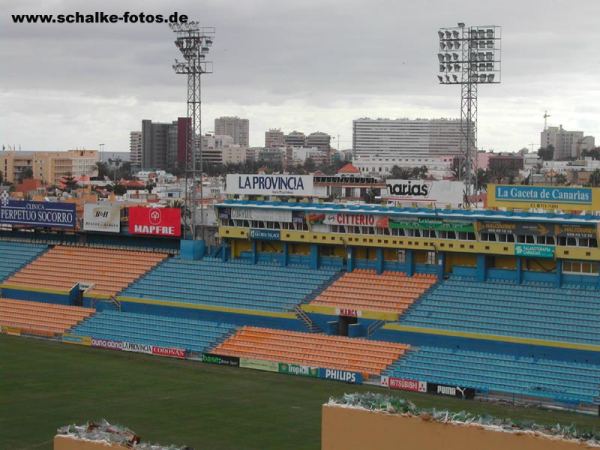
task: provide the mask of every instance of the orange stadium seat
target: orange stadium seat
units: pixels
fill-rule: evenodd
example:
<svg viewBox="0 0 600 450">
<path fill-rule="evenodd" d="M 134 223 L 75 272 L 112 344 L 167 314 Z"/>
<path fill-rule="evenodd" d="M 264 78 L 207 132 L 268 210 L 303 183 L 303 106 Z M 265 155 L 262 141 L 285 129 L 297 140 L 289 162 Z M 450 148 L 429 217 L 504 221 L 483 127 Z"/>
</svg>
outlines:
<svg viewBox="0 0 600 450">
<path fill-rule="evenodd" d="M 17 328 L 24 333 L 45 336 L 55 336 L 60 335 L 69 329 L 90 316 L 95 313 L 94 309 L 27 301 L 15 300 L 3 298 L 0 301 L 0 326 L 5 327 Z"/>
<path fill-rule="evenodd" d="M 417 274 L 411 277 L 403 273 L 389 271 L 379 275 L 372 270 L 358 269 L 341 277 L 333 283 L 312 301 L 310 305 L 320 305 L 351 309 L 362 311 L 370 311 L 400 313 L 404 312 L 410 305 L 438 281 L 434 275 L 426 274 Z"/>
<path fill-rule="evenodd" d="M 212 353 L 227 356 L 244 357 L 317 367 L 361 372 L 365 377 L 379 374 L 408 350 L 409 346 L 402 344 L 362 339 L 297 332 L 264 328 L 245 326 L 232 336 L 213 349 Z"/>
<path fill-rule="evenodd" d="M 80 247 L 76 248 L 57 246 L 35 260 L 6 280 L 4 284 L 28 287 L 54 289 L 60 291 L 69 291 L 76 282 L 86 282 L 95 285 L 88 293 L 111 296 L 115 295 L 167 257 L 167 254 L 111 249 Z"/>
</svg>

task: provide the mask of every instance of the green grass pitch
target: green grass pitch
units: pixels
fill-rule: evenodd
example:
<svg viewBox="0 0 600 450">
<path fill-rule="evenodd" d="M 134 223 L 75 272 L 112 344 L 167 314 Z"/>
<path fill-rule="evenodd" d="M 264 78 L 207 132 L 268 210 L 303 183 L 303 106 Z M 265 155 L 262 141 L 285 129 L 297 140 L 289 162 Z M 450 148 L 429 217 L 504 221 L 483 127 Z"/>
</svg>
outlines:
<svg viewBox="0 0 600 450">
<path fill-rule="evenodd" d="M 346 392 L 381 390 L 371 386 L 354 386 L 341 383 L 241 369 L 70 345 L 49 341 L 1 335 L 0 340 L 0 449 L 50 449 L 56 428 L 69 423 L 82 423 L 90 419 L 105 418 L 111 422 L 125 425 L 137 432 L 147 442 L 186 444 L 198 450 L 320 449 L 320 407 L 331 396 L 338 396 Z M 533 420 L 543 423 L 575 423 L 582 429 L 592 430 L 600 424 L 600 418 L 571 413 L 544 411 L 532 408 L 519 409 L 473 401 L 464 401 L 421 394 L 394 393 L 411 399 L 419 406 L 485 412 L 498 416 Z"/>
</svg>

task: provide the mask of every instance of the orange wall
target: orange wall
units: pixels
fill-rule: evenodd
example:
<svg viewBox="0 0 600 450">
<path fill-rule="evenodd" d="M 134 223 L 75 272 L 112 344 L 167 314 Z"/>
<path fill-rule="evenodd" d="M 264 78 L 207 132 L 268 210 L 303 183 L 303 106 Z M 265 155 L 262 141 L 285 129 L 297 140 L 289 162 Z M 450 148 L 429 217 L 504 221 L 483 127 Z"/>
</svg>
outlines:
<svg viewBox="0 0 600 450">
<path fill-rule="evenodd" d="M 322 413 L 322 450 L 459 450 L 572 450 L 589 448 L 583 444 L 556 440 L 528 435 L 489 431 L 479 427 L 447 424 L 427 421 L 417 417 L 407 417 L 347 408 L 324 405 Z"/>
<path fill-rule="evenodd" d="M 122 450 L 131 450 L 127 447 L 113 444 L 113 445 L 102 443 L 104 442 L 95 442 L 85 441 L 64 436 L 58 435 L 54 437 L 54 450 Z"/>
</svg>

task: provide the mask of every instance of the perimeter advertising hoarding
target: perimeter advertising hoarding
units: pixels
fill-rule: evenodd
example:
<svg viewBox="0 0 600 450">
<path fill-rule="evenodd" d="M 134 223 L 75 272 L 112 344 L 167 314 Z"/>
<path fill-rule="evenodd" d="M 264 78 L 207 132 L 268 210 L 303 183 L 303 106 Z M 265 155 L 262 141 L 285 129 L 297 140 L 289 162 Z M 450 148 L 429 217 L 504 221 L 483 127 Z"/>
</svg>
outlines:
<svg viewBox="0 0 600 450">
<path fill-rule="evenodd" d="M 250 229 L 249 235 L 250 239 L 259 240 L 263 240 L 280 241 L 280 230 L 276 230 L 254 229 Z"/>
<path fill-rule="evenodd" d="M 376 228 L 388 228 L 389 224 L 389 219 L 385 216 L 379 216 L 368 214 L 357 214 L 338 213 L 334 214 L 325 214 L 322 219 L 322 223 L 326 225 L 360 226 Z"/>
<path fill-rule="evenodd" d="M 226 180 L 226 194 L 237 195 L 285 196 L 311 197 L 316 196 L 314 188 L 312 175 L 278 175 L 234 174 L 228 174 Z"/>
<path fill-rule="evenodd" d="M 500 207 L 526 209 L 541 208 L 539 209 L 574 211 L 592 211 L 600 209 L 600 188 L 568 187 L 542 186 L 528 186 L 500 185 L 488 184 L 487 203 L 489 207 Z"/>
<path fill-rule="evenodd" d="M 281 222 L 292 222 L 292 211 L 283 211 L 259 209 L 242 208 L 236 207 L 238 208 L 231 208 L 231 213 L 230 215 L 231 219 L 246 220 Z"/>
<path fill-rule="evenodd" d="M 278 369 L 279 373 L 300 376 L 318 378 L 319 376 L 319 368 L 302 365 L 293 364 L 287 363 L 278 363 Z"/>
<path fill-rule="evenodd" d="M 215 354 L 207 353 L 202 353 L 202 362 L 214 364 L 221 365 L 236 367 L 240 367 L 240 358 Z"/>
<path fill-rule="evenodd" d="M 395 390 L 401 390 L 415 392 L 420 392 L 424 393 L 427 392 L 427 382 L 420 381 L 411 379 L 400 378 L 385 376 L 381 376 L 381 385 L 389 388 Z"/>
<path fill-rule="evenodd" d="M 473 399 L 475 396 L 475 389 L 466 387 L 447 385 L 432 383 L 427 383 L 427 392 L 433 394 L 455 397 L 463 399 Z"/>
<path fill-rule="evenodd" d="M 362 384 L 362 373 L 357 372 L 335 369 L 319 368 L 319 378 L 338 381 L 354 384 Z"/>
<path fill-rule="evenodd" d="M 129 207 L 129 233 L 139 235 L 149 235 L 169 237 L 177 237 L 181 236 L 181 210 L 178 208 L 157 208 L 135 207 Z"/>
<path fill-rule="evenodd" d="M 403 180 L 405 179 L 389 179 L 385 181 L 387 189 L 382 193 L 383 198 L 389 202 L 400 206 L 404 204 L 409 205 L 414 203 L 433 204 L 440 207 L 446 206 L 457 207 L 463 203 L 464 189 L 464 183 L 453 181 Z"/>
<path fill-rule="evenodd" d="M 87 231 L 94 231 L 114 233 L 120 233 L 120 215 L 121 209 L 118 204 L 110 203 L 85 203 L 84 208 L 83 229 Z"/>
<path fill-rule="evenodd" d="M 536 258 L 543 258 L 550 259 L 554 258 L 555 250 L 554 246 L 535 244 L 526 244 L 516 243 L 514 249 L 515 247 L 515 256 L 531 257 Z"/>
<path fill-rule="evenodd" d="M 19 225 L 34 227 L 41 227 L 62 228 L 71 229 L 75 228 L 77 219 L 76 212 L 76 206 L 74 203 L 10 200 L 5 196 L 0 197 L 0 224 Z"/>
<path fill-rule="evenodd" d="M 248 358 L 240 357 L 239 362 L 239 368 L 247 368 L 257 370 L 272 372 L 279 372 L 279 363 L 272 361 L 264 360 L 260 360 Z"/>
</svg>

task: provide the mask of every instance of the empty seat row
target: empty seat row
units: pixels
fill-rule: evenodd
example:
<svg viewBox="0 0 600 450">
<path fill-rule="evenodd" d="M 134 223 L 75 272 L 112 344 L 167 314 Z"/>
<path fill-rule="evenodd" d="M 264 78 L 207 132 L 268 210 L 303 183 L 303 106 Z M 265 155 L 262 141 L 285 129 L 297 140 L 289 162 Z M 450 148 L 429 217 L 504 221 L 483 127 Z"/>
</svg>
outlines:
<svg viewBox="0 0 600 450">
<path fill-rule="evenodd" d="M 338 272 L 331 270 L 315 270 L 303 268 L 292 268 L 276 266 L 260 266 L 227 262 L 207 258 L 197 261 L 170 258 L 142 277 L 122 292 L 122 297 L 128 297 L 190 303 L 241 309 L 250 309 L 273 312 L 289 311 L 334 279 Z"/>
<path fill-rule="evenodd" d="M 374 271 L 362 269 L 344 275 L 334 282 L 311 302 L 312 305 L 319 305 L 360 310 L 399 313 L 404 311 L 436 282 L 436 277 L 419 275 L 410 277 L 400 272 L 385 272 L 379 275 Z"/>
<path fill-rule="evenodd" d="M 401 344 L 336 336 L 330 336 L 246 326 L 213 349 L 213 353 L 229 356 L 245 357 L 317 367 L 354 371 L 362 373 L 366 377 L 379 374 L 389 365 L 407 350 L 408 346 Z"/>
<path fill-rule="evenodd" d="M 84 282 L 93 284 L 93 288 L 87 293 L 111 296 L 115 295 L 157 264 L 166 258 L 167 254 L 86 247 L 72 247 L 56 246 L 17 272 L 5 281 L 8 284 L 20 286 L 53 289 L 61 291 L 68 291 L 78 282 Z"/>
<path fill-rule="evenodd" d="M 581 289 L 569 289 L 546 286 L 528 286 L 488 281 L 484 282 L 452 277 L 435 286 L 410 307 L 400 319 L 402 325 L 497 335 L 600 345 L 600 296 L 597 292 Z"/>
<path fill-rule="evenodd" d="M 87 308 L 50 304 L 41 302 L 25 301 L 0 298 L 0 326 L 15 328 L 19 329 L 22 333 L 46 336 L 58 336 L 88 317 L 93 314 L 95 310 Z"/>
<path fill-rule="evenodd" d="M 452 349 L 435 347 L 420 347 L 410 351 L 384 372 L 389 376 L 457 386 L 469 387 L 485 392 L 495 392 L 553 399 L 557 401 L 593 403 L 600 393 L 600 365 L 545 359 L 537 359 L 504 354 Z"/>
<path fill-rule="evenodd" d="M 9 241 L 0 241 L 0 281 L 3 281 L 12 274 L 44 252 L 48 247 L 44 245 L 31 244 Z"/>
<path fill-rule="evenodd" d="M 71 330 L 72 334 L 100 339 L 130 342 L 131 343 L 184 349 L 190 351 L 203 352 L 230 334 L 236 329 L 235 325 L 220 323 L 143 314 L 112 311 L 101 311 Z"/>
</svg>

